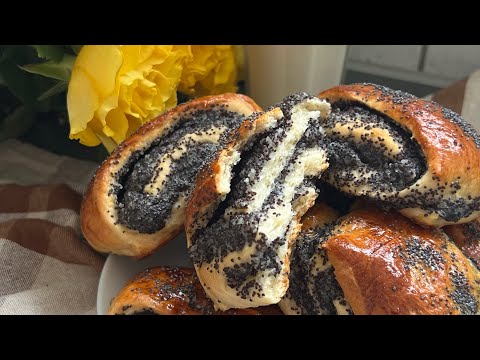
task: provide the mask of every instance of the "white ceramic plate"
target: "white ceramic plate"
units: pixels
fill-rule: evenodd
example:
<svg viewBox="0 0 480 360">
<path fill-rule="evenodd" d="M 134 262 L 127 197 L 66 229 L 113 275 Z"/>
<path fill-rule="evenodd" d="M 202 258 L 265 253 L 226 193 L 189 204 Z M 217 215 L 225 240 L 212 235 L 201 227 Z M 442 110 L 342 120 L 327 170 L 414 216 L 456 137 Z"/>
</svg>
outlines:
<svg viewBox="0 0 480 360">
<path fill-rule="evenodd" d="M 187 253 L 185 234 L 181 234 L 161 248 L 154 254 L 142 260 L 137 261 L 129 257 L 114 255 L 109 255 L 104 265 L 100 278 L 97 294 L 97 313 L 100 315 L 106 315 L 111 301 L 127 282 L 140 272 L 150 267 L 165 265 L 171 265 L 193 267 Z"/>
</svg>

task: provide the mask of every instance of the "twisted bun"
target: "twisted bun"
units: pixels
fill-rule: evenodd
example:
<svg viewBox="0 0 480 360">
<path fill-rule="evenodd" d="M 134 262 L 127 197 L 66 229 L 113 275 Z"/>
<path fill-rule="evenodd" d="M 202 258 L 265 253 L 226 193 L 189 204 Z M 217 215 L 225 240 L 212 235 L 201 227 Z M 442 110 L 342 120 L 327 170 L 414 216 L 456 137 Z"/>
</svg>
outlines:
<svg viewBox="0 0 480 360">
<path fill-rule="evenodd" d="M 177 107 L 146 124 L 116 148 L 98 169 L 90 184 L 81 207 L 81 225 L 83 233 L 92 247 L 101 252 L 139 257 L 144 257 L 174 237 L 183 230 L 187 198 L 193 188 L 194 180 L 198 172 L 222 144 L 229 130 L 237 127 L 251 113 L 260 109 L 252 100 L 245 96 L 234 94 L 225 94 L 200 98 Z"/>
<path fill-rule="evenodd" d="M 480 215 L 480 136 L 457 114 L 432 102 L 421 100 L 409 94 L 375 85 L 357 84 L 334 87 L 321 93 L 319 97 L 332 103 L 332 113 L 322 125 L 331 142 L 329 154 L 330 168 L 322 179 L 342 191 L 355 196 L 365 196 L 381 202 L 386 206 L 397 209 L 404 215 L 421 224 L 439 227 L 449 224 L 469 222 Z"/>
</svg>

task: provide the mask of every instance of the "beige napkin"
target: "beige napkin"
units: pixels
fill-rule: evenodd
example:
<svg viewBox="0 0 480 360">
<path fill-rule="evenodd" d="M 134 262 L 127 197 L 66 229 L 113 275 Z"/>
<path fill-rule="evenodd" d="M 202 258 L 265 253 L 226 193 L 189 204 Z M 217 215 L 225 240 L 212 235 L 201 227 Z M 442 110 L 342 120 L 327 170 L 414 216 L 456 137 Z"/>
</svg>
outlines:
<svg viewBox="0 0 480 360">
<path fill-rule="evenodd" d="M 0 143 L 0 314 L 96 314 L 96 297 L 99 275 L 105 258 L 93 251 L 82 239 L 79 224 L 79 213 L 81 196 L 97 164 L 55 155 L 30 145 L 12 140 Z"/>
</svg>

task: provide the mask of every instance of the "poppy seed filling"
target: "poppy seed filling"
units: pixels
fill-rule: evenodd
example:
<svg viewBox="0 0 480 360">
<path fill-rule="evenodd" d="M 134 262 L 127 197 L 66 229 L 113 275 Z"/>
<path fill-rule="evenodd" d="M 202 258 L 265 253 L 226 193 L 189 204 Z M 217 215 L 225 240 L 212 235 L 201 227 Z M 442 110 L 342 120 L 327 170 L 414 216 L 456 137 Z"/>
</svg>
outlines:
<svg viewBox="0 0 480 360">
<path fill-rule="evenodd" d="M 202 110 L 190 110 L 183 115 L 169 131 L 143 151 L 134 153 L 117 175 L 117 184 L 113 186 L 111 191 L 117 194 L 117 206 L 118 222 L 130 229 L 149 234 L 154 233 L 164 227 L 169 218 L 174 206 L 180 207 L 184 205 L 178 201 L 186 200 L 193 188 L 195 179 L 201 167 L 211 160 L 212 156 L 225 140 L 229 129 L 235 128 L 244 121 L 245 116 L 241 114 L 227 110 L 223 105 L 218 105 Z"/>
<path fill-rule="evenodd" d="M 283 256 L 279 255 L 285 252 L 288 246 L 287 241 L 292 230 L 290 226 L 296 215 L 296 202 L 305 197 L 315 198 L 317 194 L 312 180 L 320 175 L 327 166 L 324 148 L 324 132 L 319 123 L 320 111 L 313 106 L 321 101 L 305 94 L 296 94 L 285 99 L 278 107 L 282 110 L 283 118 L 272 128 L 251 138 L 241 151 L 241 160 L 232 168 L 231 190 L 204 227 L 197 230 L 191 238 L 192 245 L 189 249 L 190 256 L 195 264 L 207 267 L 207 271 L 222 273 L 229 287 L 236 290 L 236 296 L 246 299 L 265 296 L 263 287 L 256 278 L 276 277 L 284 272 L 285 265 Z"/>
<path fill-rule="evenodd" d="M 364 196 L 377 201 L 382 208 L 387 209 L 421 208 L 429 214 L 434 212 L 447 221 L 455 222 L 480 209 L 480 197 L 458 198 L 452 197 L 461 187 L 460 182 L 443 183 L 434 174 L 432 180 L 437 182 L 435 189 L 421 186 L 417 183 L 427 171 L 427 165 L 421 149 L 410 133 L 388 117 L 362 104 L 349 101 L 341 101 L 333 104 L 331 114 L 322 125 L 325 129 L 328 141 L 327 149 L 330 166 L 322 180 L 346 193 L 357 196 Z M 478 136 L 458 117 L 453 117 L 453 112 L 448 112 L 449 119 L 466 131 L 468 135 L 478 144 Z M 409 189 L 400 196 L 399 192 L 405 189 Z"/>
<path fill-rule="evenodd" d="M 317 228 L 302 232 L 294 244 L 291 257 L 291 271 L 289 277 L 290 283 L 289 288 L 285 296 L 292 301 L 290 304 L 291 310 L 300 315 L 320 315 L 353 314 L 352 310 L 344 297 L 344 293 L 337 281 L 334 273 L 334 269 L 327 257 L 326 251 L 321 248 L 322 243 L 327 240 L 332 233 L 335 222 Z"/>
<path fill-rule="evenodd" d="M 328 148 L 330 167 L 326 174 L 327 181 L 338 187 L 354 187 L 365 186 L 377 192 L 394 192 L 405 188 L 417 181 L 426 172 L 426 164 L 419 145 L 410 139 L 410 134 L 385 116 L 359 104 L 343 102 L 333 104 L 331 114 L 322 125 L 326 130 L 330 143 Z M 387 142 L 393 145 L 387 147 Z"/>
<path fill-rule="evenodd" d="M 227 286 L 234 290 L 237 296 L 243 299 L 263 298 L 266 291 L 262 285 L 262 279 L 284 276 L 286 263 L 284 258 L 288 248 L 287 240 L 293 235 L 292 223 L 296 217 L 297 207 L 305 199 L 314 199 L 317 195 L 313 180 L 320 176 L 327 166 L 327 156 L 324 150 L 324 131 L 319 124 L 321 113 L 327 111 L 328 105 L 314 97 L 302 93 L 289 96 L 276 106 L 281 109 L 283 116 L 276 124 L 262 133 L 252 136 L 241 151 L 240 161 L 232 168 L 231 190 L 217 208 L 206 226 L 197 230 L 192 237 L 189 252 L 194 263 L 200 266 L 205 266 L 207 271 L 222 274 L 226 281 Z M 255 114 L 250 118 L 254 120 L 260 114 Z"/>
</svg>

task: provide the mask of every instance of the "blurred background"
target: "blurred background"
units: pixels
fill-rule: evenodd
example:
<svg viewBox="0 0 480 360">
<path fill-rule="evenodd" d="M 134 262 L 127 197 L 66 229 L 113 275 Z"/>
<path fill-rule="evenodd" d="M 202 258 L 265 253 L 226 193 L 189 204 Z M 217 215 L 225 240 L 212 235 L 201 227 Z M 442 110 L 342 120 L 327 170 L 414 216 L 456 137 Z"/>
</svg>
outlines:
<svg viewBox="0 0 480 360">
<path fill-rule="evenodd" d="M 347 84 L 361 82 L 375 83 L 423 97 L 433 98 L 444 105 L 461 112 L 466 81 L 459 83 L 480 68 L 480 45 L 275 45 L 248 45 L 244 46 L 233 46 L 238 69 L 236 78 L 239 92 L 248 94 L 261 106 L 265 108 L 279 101 L 286 95 L 299 91 L 305 91 L 314 94 L 340 83 Z M 66 90 L 75 58 L 81 49 L 81 45 L 38 45 L 6 46 L 0 45 L 0 142 L 10 139 L 17 139 L 57 154 L 101 162 L 109 153 L 103 146 L 84 146 L 77 141 L 69 139 L 70 124 L 66 106 Z M 478 113 L 476 106 L 480 106 L 476 101 L 470 101 L 470 113 Z M 178 102 L 189 100 L 179 92 Z M 470 97 L 479 98 L 476 93 L 470 92 Z M 211 65 L 214 73 L 220 67 Z M 479 127 L 480 119 L 474 119 Z M 453 90 L 451 85 L 457 82 Z"/>
<path fill-rule="evenodd" d="M 475 70 L 480 68 L 480 45 L 352 45 L 348 48 L 343 78 L 344 83 L 365 82 L 378 83 L 396 89 L 400 89 L 421 97 L 445 87 L 456 81 L 466 77 Z"/>
</svg>

